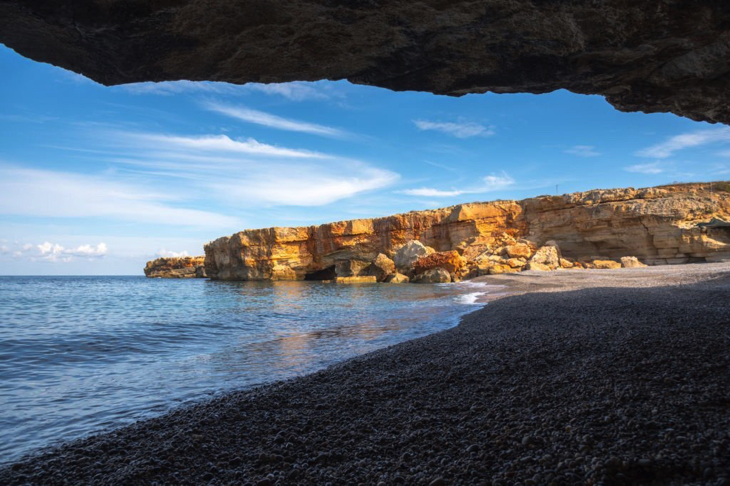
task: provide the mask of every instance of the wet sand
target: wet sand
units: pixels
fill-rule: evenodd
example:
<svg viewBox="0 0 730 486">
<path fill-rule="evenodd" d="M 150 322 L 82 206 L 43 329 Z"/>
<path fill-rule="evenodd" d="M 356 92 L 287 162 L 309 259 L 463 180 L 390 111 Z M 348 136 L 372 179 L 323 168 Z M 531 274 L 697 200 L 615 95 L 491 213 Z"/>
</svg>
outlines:
<svg viewBox="0 0 730 486">
<path fill-rule="evenodd" d="M 204 484 L 479 484 L 730 484 L 730 263 L 616 270 L 568 271 L 482 277 L 477 280 L 506 287 L 499 298 L 466 317 L 455 328 L 358 357 L 307 376 L 217 398 L 111 432 L 67 444 L 0 470 L 0 484 Z"/>
</svg>

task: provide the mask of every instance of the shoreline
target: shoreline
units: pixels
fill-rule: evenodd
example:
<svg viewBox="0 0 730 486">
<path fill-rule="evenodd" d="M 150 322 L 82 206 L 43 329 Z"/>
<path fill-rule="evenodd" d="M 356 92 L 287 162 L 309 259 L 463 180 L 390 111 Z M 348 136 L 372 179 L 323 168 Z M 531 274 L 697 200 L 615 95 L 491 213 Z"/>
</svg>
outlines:
<svg viewBox="0 0 730 486">
<path fill-rule="evenodd" d="M 573 291 L 594 288 L 617 286 L 625 288 L 644 288 L 657 286 L 653 279 L 660 278 L 663 285 L 684 285 L 709 280 L 730 271 L 730 261 L 717 263 L 703 263 L 651 266 L 636 268 L 604 269 L 561 269 L 553 271 L 526 271 L 477 277 L 468 281 L 496 286 L 504 286 L 504 293 L 488 294 L 478 301 L 485 303 L 493 302 L 502 298 L 539 292 L 556 292 Z"/>
<path fill-rule="evenodd" d="M 730 331 L 730 263 L 614 270 L 538 272 L 480 277 L 473 281 L 505 286 L 507 292 L 485 297 L 490 304 L 464 316 L 456 327 L 350 359 L 312 374 L 221 396 L 125 427 L 46 450 L 0 469 L 0 481 L 6 484 L 74 482 L 250 482 L 254 484 L 343 482 L 429 484 L 462 484 L 486 481 L 550 483 L 591 482 L 714 482 L 730 477 L 730 394 L 728 346 Z M 657 445 L 667 433 L 677 446 L 652 455 L 645 445 Z M 697 417 L 685 406 L 693 404 L 701 409 Z M 717 424 L 701 431 L 700 422 Z"/>
</svg>

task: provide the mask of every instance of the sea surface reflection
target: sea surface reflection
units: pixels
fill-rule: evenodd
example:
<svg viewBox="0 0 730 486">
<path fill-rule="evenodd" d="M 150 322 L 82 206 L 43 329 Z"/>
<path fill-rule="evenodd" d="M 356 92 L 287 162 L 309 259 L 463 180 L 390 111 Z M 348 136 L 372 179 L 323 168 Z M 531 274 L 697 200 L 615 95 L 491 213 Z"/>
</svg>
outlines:
<svg viewBox="0 0 730 486">
<path fill-rule="evenodd" d="M 139 277 L 0 277 L 0 462 L 11 461 L 32 450 L 121 425 L 165 411 L 176 405 L 228 390 L 244 388 L 316 370 L 343 359 L 454 326 L 461 315 L 474 309 L 475 296 L 490 289 L 468 284 L 442 285 L 336 285 L 313 282 L 214 282 L 203 280 L 174 281 Z"/>
</svg>

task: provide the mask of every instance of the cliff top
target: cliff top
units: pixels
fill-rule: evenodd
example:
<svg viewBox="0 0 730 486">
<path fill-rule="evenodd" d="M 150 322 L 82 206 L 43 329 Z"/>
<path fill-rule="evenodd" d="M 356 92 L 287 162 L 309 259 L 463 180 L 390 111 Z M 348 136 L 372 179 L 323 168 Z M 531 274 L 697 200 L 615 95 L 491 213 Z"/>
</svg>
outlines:
<svg viewBox="0 0 730 486">
<path fill-rule="evenodd" d="M 273 232 L 317 229 L 326 226 L 341 226 L 356 225 L 363 222 L 371 222 L 375 224 L 386 220 L 411 217 L 415 215 L 430 216 L 438 214 L 444 215 L 448 214 L 458 218 L 459 213 L 470 206 L 479 206 L 490 205 L 499 206 L 516 204 L 533 207 L 545 203 L 562 203 L 567 207 L 584 204 L 600 204 L 606 202 L 616 202 L 624 200 L 652 198 L 678 193 L 696 193 L 700 194 L 721 193 L 730 193 L 730 181 L 675 183 L 638 189 L 631 187 L 624 188 L 596 189 L 559 195 L 544 195 L 518 200 L 500 199 L 488 201 L 474 201 L 433 209 L 417 210 L 386 216 L 371 218 L 361 218 L 323 223 L 304 226 L 288 227 L 279 226 L 245 229 L 234 234 L 246 232 Z M 209 241 L 208 244 L 228 237 L 226 236 Z"/>
</svg>

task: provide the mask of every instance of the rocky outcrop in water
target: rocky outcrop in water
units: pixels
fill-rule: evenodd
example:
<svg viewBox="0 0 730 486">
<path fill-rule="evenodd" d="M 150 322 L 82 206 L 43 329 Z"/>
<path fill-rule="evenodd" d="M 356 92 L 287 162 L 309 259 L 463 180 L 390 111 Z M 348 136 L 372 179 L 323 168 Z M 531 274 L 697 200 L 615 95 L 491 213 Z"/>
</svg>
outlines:
<svg viewBox="0 0 730 486">
<path fill-rule="evenodd" d="M 382 218 L 345 221 L 307 227 L 248 230 L 215 240 L 205 246 L 205 267 L 209 277 L 224 280 L 338 280 L 342 282 L 372 281 L 353 277 L 374 277 L 378 281 L 392 281 L 396 271 L 414 281 L 446 281 L 443 270 L 455 281 L 480 275 L 535 270 L 554 270 L 572 268 L 620 268 L 622 257 L 633 257 L 624 266 L 651 265 L 730 260 L 730 227 L 717 222 L 730 221 L 730 193 L 728 184 L 682 184 L 655 188 L 599 190 L 556 196 L 544 196 L 518 201 L 500 201 L 464 204 L 435 210 L 417 211 Z"/>
<path fill-rule="evenodd" d="M 457 96 L 469 93 L 544 93 L 563 88 L 577 93 L 602 95 L 616 108 L 623 111 L 670 112 L 697 120 L 730 123 L 730 3 L 724 0 L 633 0 L 604 0 L 591 2 L 531 0 L 417 0 L 338 2 L 326 0 L 219 0 L 212 2 L 205 0 L 90 0 L 67 2 L 52 0 L 4 0 L 0 2 L 0 42 L 28 57 L 76 71 L 104 84 L 188 79 L 243 83 L 348 79 L 352 82 L 398 90 L 416 90 Z"/>
<path fill-rule="evenodd" d="M 182 257 L 160 258 L 147 262 L 144 271 L 145 275 L 150 278 L 207 278 L 204 264 L 205 256 L 197 256 L 195 257 Z"/>
</svg>

